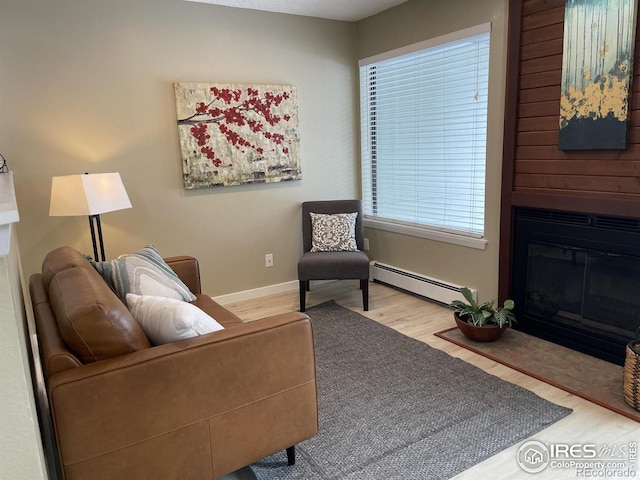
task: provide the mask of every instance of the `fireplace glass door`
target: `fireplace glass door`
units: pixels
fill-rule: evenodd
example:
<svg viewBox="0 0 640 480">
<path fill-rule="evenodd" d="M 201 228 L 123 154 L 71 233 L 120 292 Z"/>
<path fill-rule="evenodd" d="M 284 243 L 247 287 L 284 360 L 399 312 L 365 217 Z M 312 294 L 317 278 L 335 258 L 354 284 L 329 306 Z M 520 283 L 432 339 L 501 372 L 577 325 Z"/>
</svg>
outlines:
<svg viewBox="0 0 640 480">
<path fill-rule="evenodd" d="M 614 254 L 591 249 L 574 247 L 560 244 L 533 241 L 529 243 L 525 304 L 525 311 L 545 322 L 556 322 L 618 340 L 627 341 L 632 337 L 640 322 L 640 258 L 628 255 Z"/>
</svg>

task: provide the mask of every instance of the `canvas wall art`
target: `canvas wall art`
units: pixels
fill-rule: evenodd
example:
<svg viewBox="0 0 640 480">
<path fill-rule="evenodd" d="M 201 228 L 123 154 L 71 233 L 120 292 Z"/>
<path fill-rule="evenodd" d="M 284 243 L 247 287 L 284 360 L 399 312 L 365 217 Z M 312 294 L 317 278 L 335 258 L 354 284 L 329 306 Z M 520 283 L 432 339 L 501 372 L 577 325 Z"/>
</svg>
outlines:
<svg viewBox="0 0 640 480">
<path fill-rule="evenodd" d="M 297 95 L 295 87 L 290 86 L 225 84 L 185 83 L 175 83 L 179 138 L 182 158 L 184 185 L 187 189 L 297 180 L 301 178 Z"/>
<path fill-rule="evenodd" d="M 567 0 L 565 6 L 561 104 L 560 111 L 559 149 L 564 150 L 607 149 L 625 149 L 628 143 L 629 98 L 633 68 L 636 22 L 636 0 Z"/>
</svg>

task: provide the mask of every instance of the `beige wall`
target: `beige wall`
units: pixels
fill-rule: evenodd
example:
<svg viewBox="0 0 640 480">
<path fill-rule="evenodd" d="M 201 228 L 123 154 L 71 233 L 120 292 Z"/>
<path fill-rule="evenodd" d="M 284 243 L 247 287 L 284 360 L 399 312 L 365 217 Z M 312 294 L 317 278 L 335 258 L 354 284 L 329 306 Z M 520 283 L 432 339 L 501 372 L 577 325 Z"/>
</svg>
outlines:
<svg viewBox="0 0 640 480">
<path fill-rule="evenodd" d="M 299 204 L 303 200 L 359 196 L 357 59 L 484 22 L 493 21 L 488 150 L 486 252 L 407 236 L 367 229 L 372 258 L 442 279 L 478 288 L 483 298 L 497 294 L 499 198 L 506 39 L 506 0 L 471 0 L 467 1 L 413 0 L 356 24 L 170 0 L 0 0 L 0 92 L 0 150 L 13 169 L 22 220 L 18 228 L 26 274 L 36 271 L 46 251 L 66 243 L 90 254 L 91 248 L 86 217 L 48 217 L 51 176 L 78 173 L 120 171 L 134 208 L 102 215 L 107 254 L 110 258 L 153 242 L 163 255 L 192 254 L 201 259 L 204 290 L 214 296 L 294 281 L 300 249 Z M 298 89 L 303 180 L 296 182 L 187 191 L 183 189 L 172 85 L 177 81 L 294 84 Z M 275 267 L 264 268 L 265 253 L 274 253 Z"/>
<path fill-rule="evenodd" d="M 458 284 L 476 288 L 480 297 L 486 300 L 497 297 L 498 285 L 498 249 L 504 101 L 507 38 L 507 0 L 471 0 L 465 1 L 413 0 L 357 23 L 356 36 L 357 40 L 356 55 L 358 59 L 366 57 L 486 22 L 492 22 L 490 59 L 489 118 L 487 149 L 486 217 L 485 227 L 486 251 L 378 230 L 366 229 L 365 236 L 370 239 L 370 256 L 381 262 Z"/>
<path fill-rule="evenodd" d="M 358 195 L 357 128 L 355 86 L 357 71 L 354 65 L 355 25 L 350 23 L 169 0 L 0 0 L 0 150 L 13 170 L 21 219 L 18 229 L 25 273 L 37 271 L 45 253 L 67 243 L 86 253 L 92 253 L 87 217 L 48 217 L 51 176 L 120 171 L 134 208 L 102 215 L 107 256 L 111 258 L 153 242 L 163 255 L 192 254 L 200 258 L 204 291 L 214 296 L 292 281 L 297 279 L 296 264 L 301 251 L 300 201 L 352 197 Z M 298 90 L 303 180 L 296 182 L 187 191 L 183 189 L 173 87 L 175 81 L 225 82 L 296 85 Z M 275 266 L 268 269 L 264 267 L 264 254 L 273 253 Z"/>
</svg>

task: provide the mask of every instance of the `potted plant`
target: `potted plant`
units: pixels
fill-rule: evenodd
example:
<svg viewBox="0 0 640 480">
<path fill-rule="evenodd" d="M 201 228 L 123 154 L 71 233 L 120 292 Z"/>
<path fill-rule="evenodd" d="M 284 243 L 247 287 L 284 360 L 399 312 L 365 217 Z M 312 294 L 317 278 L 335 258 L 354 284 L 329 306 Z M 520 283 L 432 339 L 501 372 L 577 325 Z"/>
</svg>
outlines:
<svg viewBox="0 0 640 480">
<path fill-rule="evenodd" d="M 473 340 L 480 341 L 493 341 L 500 337 L 505 330 L 513 324 L 516 320 L 515 316 L 513 312 L 514 304 L 513 300 L 509 299 L 505 300 L 502 307 L 494 307 L 494 301 L 485 302 L 480 304 L 475 300 L 471 292 L 468 288 L 462 287 L 461 292 L 465 299 L 466 303 L 460 300 L 455 300 L 450 304 L 454 309 L 454 318 L 459 328 L 465 336 Z"/>
</svg>

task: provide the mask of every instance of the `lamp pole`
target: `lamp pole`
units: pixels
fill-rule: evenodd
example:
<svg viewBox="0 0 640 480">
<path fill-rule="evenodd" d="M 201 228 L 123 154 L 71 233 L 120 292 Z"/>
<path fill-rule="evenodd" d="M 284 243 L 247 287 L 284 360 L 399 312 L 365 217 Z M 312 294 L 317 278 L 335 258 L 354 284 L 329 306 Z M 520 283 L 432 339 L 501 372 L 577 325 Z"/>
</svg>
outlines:
<svg viewBox="0 0 640 480">
<path fill-rule="evenodd" d="M 102 230 L 101 228 L 100 215 L 98 214 L 88 216 L 93 247 L 94 257 L 97 261 L 105 261 L 106 257 L 104 248 Z M 98 257 L 98 252 L 96 240 L 96 228 L 97 230 L 97 234 L 100 250 L 101 257 Z"/>
</svg>

